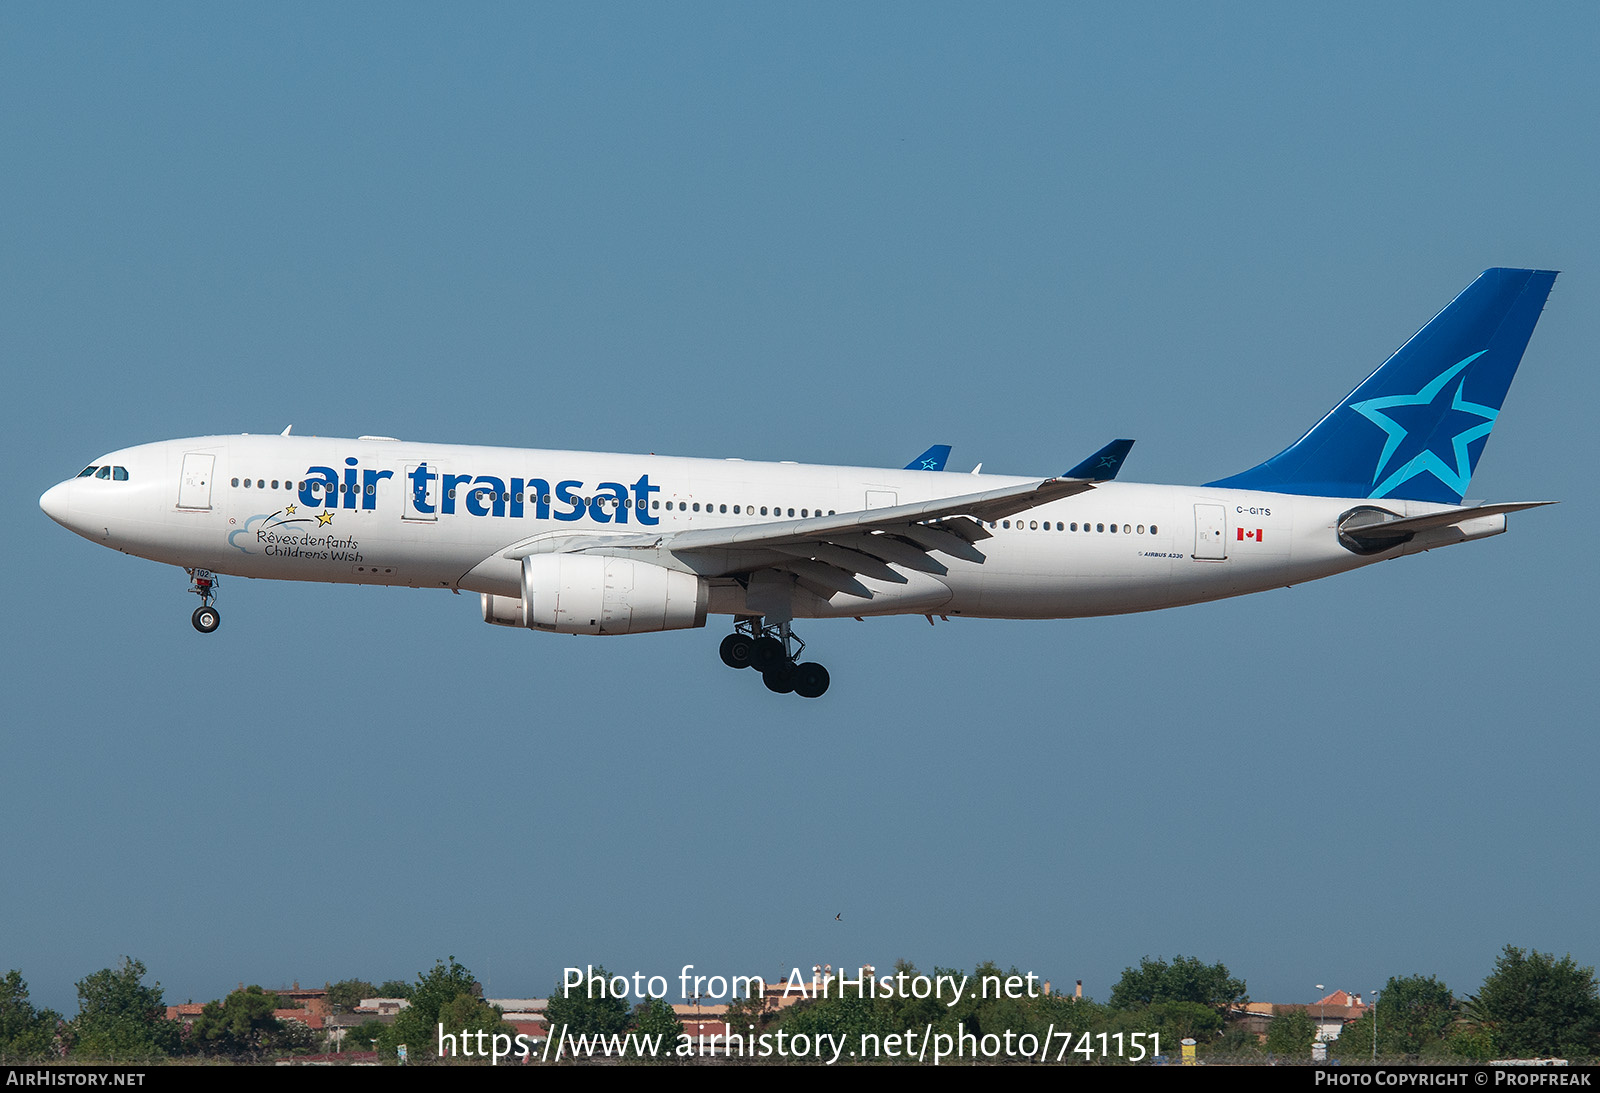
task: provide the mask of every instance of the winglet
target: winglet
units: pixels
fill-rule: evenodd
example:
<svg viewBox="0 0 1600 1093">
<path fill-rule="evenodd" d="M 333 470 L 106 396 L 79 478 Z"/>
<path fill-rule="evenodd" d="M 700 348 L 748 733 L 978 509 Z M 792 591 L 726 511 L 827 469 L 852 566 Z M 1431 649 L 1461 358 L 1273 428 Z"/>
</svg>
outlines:
<svg viewBox="0 0 1600 1093">
<path fill-rule="evenodd" d="M 934 445 L 907 465 L 904 469 L 909 470 L 943 471 L 951 451 L 951 445 Z"/>
<path fill-rule="evenodd" d="M 1093 481 L 1109 481 L 1115 478 L 1135 441 L 1131 439 L 1119 439 L 1111 442 L 1067 472 L 1063 478 Z"/>
</svg>

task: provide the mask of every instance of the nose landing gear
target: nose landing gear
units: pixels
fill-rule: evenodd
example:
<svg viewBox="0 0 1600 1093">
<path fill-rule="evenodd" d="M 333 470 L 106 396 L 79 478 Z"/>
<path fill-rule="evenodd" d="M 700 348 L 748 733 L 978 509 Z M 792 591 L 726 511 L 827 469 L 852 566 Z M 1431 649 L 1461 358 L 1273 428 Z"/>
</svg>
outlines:
<svg viewBox="0 0 1600 1093">
<path fill-rule="evenodd" d="M 806 698 L 820 697 L 828 688 L 830 680 L 827 670 L 820 664 L 813 662 L 798 663 L 805 644 L 792 631 L 788 622 L 767 626 L 758 618 L 741 618 L 735 625 L 735 632 L 723 639 L 719 651 L 723 663 L 735 669 L 754 668 L 762 677 L 764 684 L 775 693 L 794 693 Z"/>
<path fill-rule="evenodd" d="M 202 569 L 187 570 L 191 578 L 191 584 L 189 591 L 201 596 L 201 606 L 194 611 L 191 618 L 194 628 L 201 633 L 209 634 L 215 631 L 220 624 L 220 614 L 214 605 L 218 580 L 213 573 Z"/>
</svg>

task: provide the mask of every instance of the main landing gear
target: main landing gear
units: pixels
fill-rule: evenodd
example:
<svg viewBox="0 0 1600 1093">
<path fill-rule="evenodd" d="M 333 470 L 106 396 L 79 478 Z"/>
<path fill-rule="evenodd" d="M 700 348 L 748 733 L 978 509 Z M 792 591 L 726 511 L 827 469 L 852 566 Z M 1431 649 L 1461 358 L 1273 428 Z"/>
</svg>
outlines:
<svg viewBox="0 0 1600 1093">
<path fill-rule="evenodd" d="M 220 624 L 220 614 L 214 605 L 218 581 L 215 575 L 204 569 L 194 569 L 188 571 L 191 577 L 191 584 L 189 591 L 200 596 L 202 605 L 193 612 L 191 620 L 195 629 L 204 634 L 209 634 L 215 631 Z"/>
<path fill-rule="evenodd" d="M 805 645 L 792 631 L 788 622 L 763 627 L 760 617 L 736 621 L 735 632 L 723 639 L 719 652 L 724 663 L 733 669 L 754 668 L 761 676 L 768 689 L 778 693 L 794 693 L 806 698 L 820 697 L 829 688 L 829 673 L 822 665 L 812 662 L 796 663 Z"/>
</svg>

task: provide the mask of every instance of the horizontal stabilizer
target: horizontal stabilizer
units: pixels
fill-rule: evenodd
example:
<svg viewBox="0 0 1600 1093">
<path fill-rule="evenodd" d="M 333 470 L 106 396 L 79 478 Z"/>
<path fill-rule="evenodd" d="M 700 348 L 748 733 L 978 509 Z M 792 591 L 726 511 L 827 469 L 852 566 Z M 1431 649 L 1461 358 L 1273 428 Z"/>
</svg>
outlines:
<svg viewBox="0 0 1600 1093">
<path fill-rule="evenodd" d="M 1422 531 L 1462 523 L 1468 520 L 1530 509 L 1556 503 L 1551 501 L 1537 501 L 1462 507 L 1413 517 L 1384 520 L 1376 510 L 1362 510 L 1340 524 L 1340 530 L 1348 534 L 1356 534 L 1365 539 L 1398 538 L 1410 536 Z"/>
</svg>

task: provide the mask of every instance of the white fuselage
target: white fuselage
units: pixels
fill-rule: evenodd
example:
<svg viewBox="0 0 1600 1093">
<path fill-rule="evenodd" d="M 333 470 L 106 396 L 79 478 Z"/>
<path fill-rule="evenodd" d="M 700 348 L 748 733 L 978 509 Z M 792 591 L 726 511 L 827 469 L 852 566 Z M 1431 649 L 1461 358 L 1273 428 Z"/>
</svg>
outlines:
<svg viewBox="0 0 1600 1093">
<path fill-rule="evenodd" d="M 418 443 L 392 440 L 240 435 L 175 440 L 123 449 L 97 461 L 127 471 L 121 478 L 78 477 L 52 488 L 40 502 L 54 519 L 87 538 L 134 555 L 185 567 L 253 578 L 459 589 L 510 597 L 521 596 L 521 561 L 512 551 L 544 537 L 714 529 L 893 506 L 1021 483 L 1028 479 L 936 472 Z M 1504 516 L 1486 517 L 1419 535 L 1406 545 L 1364 556 L 1342 547 L 1335 527 L 1343 514 L 1367 501 L 1221 489 L 1108 482 L 1086 492 L 983 525 L 991 537 L 976 544 L 983 560 L 948 558 L 942 575 L 894 566 L 905 582 L 859 578 L 874 595 L 797 593 L 795 617 L 936 613 L 995 618 L 1064 618 L 1144 611 L 1222 598 L 1312 580 L 1387 558 L 1504 531 Z M 731 549 L 682 557 L 646 547 L 630 556 L 707 577 L 711 614 L 752 615 L 743 583 L 726 576 L 740 569 L 739 551 Z M 1390 500 L 1383 508 L 1405 518 L 1447 506 Z"/>
</svg>

